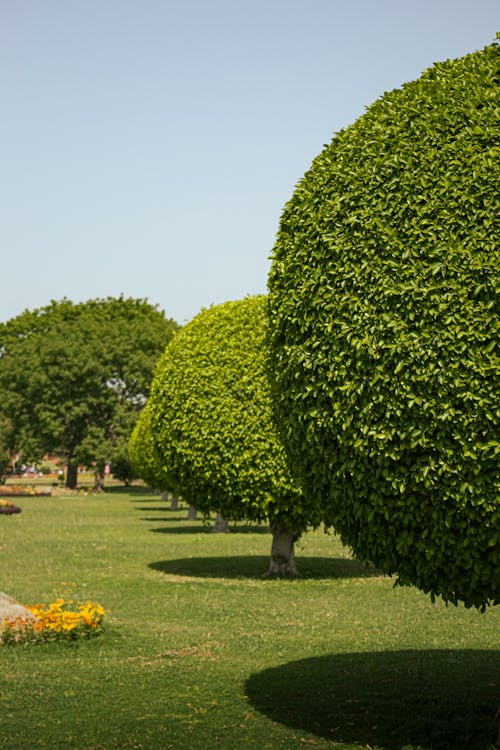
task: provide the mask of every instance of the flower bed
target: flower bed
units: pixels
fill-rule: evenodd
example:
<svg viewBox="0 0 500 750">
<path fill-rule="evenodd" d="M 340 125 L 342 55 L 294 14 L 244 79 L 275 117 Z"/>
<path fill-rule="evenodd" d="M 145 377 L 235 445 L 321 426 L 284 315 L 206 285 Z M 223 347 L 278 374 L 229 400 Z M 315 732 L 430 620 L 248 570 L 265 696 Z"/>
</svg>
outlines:
<svg viewBox="0 0 500 750">
<path fill-rule="evenodd" d="M 8 501 L 2 500 L 0 498 L 0 514 L 11 515 L 11 514 L 20 513 L 21 509 L 13 503 Z"/>
<path fill-rule="evenodd" d="M 26 605 L 26 609 L 35 616 L 36 620 L 19 617 L 11 620 L 7 619 L 0 623 L 0 644 L 14 644 L 30 642 L 41 643 L 54 640 L 73 640 L 83 637 L 90 637 L 101 632 L 106 610 L 99 603 L 88 601 L 76 604 L 76 609 L 69 609 L 74 603 L 72 599 L 57 598 L 53 603 L 47 604 Z"/>
<path fill-rule="evenodd" d="M 44 497 L 51 496 L 52 492 L 46 488 L 32 486 L 12 485 L 2 485 L 0 488 L 0 497 L 22 497 L 39 496 Z"/>
</svg>

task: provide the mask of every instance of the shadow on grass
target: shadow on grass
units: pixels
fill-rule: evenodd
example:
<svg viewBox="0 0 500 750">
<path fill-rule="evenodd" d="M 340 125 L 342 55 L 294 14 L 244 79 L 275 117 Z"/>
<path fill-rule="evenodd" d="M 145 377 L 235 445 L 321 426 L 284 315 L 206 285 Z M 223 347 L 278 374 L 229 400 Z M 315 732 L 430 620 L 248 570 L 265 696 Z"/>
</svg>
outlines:
<svg viewBox="0 0 500 750">
<path fill-rule="evenodd" d="M 113 485 L 111 486 L 105 486 L 104 490 L 106 494 L 121 494 L 139 496 L 149 496 L 148 499 L 151 499 L 151 496 L 154 494 L 152 489 L 142 486 L 138 486 L 130 485 L 132 486 L 120 485 Z"/>
<path fill-rule="evenodd" d="M 147 522 L 170 523 L 175 523 L 179 524 L 183 520 L 188 521 L 187 515 L 185 519 L 181 519 L 178 516 L 174 517 L 140 517 L 139 520 Z M 140 509 L 144 512 L 163 512 L 164 509 L 158 508 L 150 508 L 144 507 Z M 159 532 L 167 533 L 171 530 L 165 526 L 160 529 L 152 529 L 152 531 Z"/>
<path fill-rule="evenodd" d="M 252 705 L 259 711 L 274 721 L 296 729 L 304 730 L 334 742 L 356 743 L 385 750 L 398 750 L 406 746 L 427 750 L 487 750 L 492 747 L 495 732 L 494 717 L 499 698 L 500 651 L 409 650 L 391 652 L 342 654 L 301 660 L 251 675 L 246 684 L 246 693 Z"/>
<path fill-rule="evenodd" d="M 175 517 L 169 518 L 165 517 L 158 520 L 165 521 L 174 521 L 179 522 L 182 520 L 179 516 L 179 514 L 185 512 L 187 521 L 187 507 L 185 510 L 181 508 L 174 511 L 168 506 L 147 506 L 140 504 L 142 505 L 134 507 L 134 510 L 142 512 L 148 512 L 169 513 L 176 514 Z M 151 498 L 147 498 L 148 502 L 151 502 Z"/>
<path fill-rule="evenodd" d="M 183 524 L 174 527 L 168 526 L 154 528 L 150 530 L 153 533 L 178 534 L 211 533 L 213 520 L 205 524 L 198 519 L 195 526 L 191 520 L 189 523 L 184 523 L 178 517 L 174 518 L 161 518 L 141 518 L 140 520 L 148 521 L 167 522 L 175 522 Z M 269 528 L 265 526 L 252 525 L 254 526 L 238 526 L 234 527 L 230 526 L 230 534 L 269 534 Z M 145 510 L 155 511 L 155 508 L 142 508 Z"/>
<path fill-rule="evenodd" d="M 198 522 L 194 524 L 191 522 L 180 526 L 169 526 L 149 529 L 151 533 L 178 534 L 193 534 L 210 533 L 210 526 L 206 526 Z M 170 520 L 179 522 L 179 519 L 160 519 L 149 519 L 151 521 L 162 522 Z M 148 520 L 146 519 L 141 517 L 141 520 Z"/>
<path fill-rule="evenodd" d="M 148 566 L 154 570 L 173 575 L 177 575 L 210 578 L 242 578 L 261 579 L 269 566 L 269 556 L 255 555 L 240 556 L 196 557 L 170 560 L 151 563 Z M 302 577 L 308 579 L 325 579 L 371 577 L 381 575 L 378 571 L 348 558 L 297 557 L 297 567 Z"/>
</svg>

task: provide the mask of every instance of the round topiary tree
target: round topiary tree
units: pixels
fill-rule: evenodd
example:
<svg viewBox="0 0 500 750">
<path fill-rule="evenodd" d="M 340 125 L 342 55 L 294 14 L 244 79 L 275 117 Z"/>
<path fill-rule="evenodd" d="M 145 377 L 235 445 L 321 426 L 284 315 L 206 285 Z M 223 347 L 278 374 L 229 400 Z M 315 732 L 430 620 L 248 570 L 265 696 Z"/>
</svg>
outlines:
<svg viewBox="0 0 500 750">
<path fill-rule="evenodd" d="M 141 412 L 132 432 L 128 445 L 128 451 L 134 474 L 145 481 L 151 488 L 166 491 L 173 488 L 168 483 L 168 479 L 166 473 L 159 460 L 155 451 L 153 438 L 151 430 L 151 419 L 150 402 L 147 401 Z"/>
<path fill-rule="evenodd" d="M 269 575 L 296 575 L 294 543 L 309 524 L 318 520 L 289 475 L 283 449 L 273 424 L 264 344 L 266 320 L 266 297 L 259 296 L 204 309 L 171 340 L 157 366 L 148 405 L 155 450 L 170 484 L 192 505 L 202 512 L 219 512 L 229 520 L 269 521 L 273 536 Z"/>
<path fill-rule="evenodd" d="M 178 495 L 170 493 L 173 489 L 169 482 L 169 478 L 156 453 L 151 428 L 151 414 L 148 400 L 142 410 L 130 437 L 128 445 L 128 455 L 133 475 L 142 479 L 151 489 L 162 491 L 162 499 L 166 500 L 170 499 L 171 510 L 178 510 L 179 500 Z"/>
<path fill-rule="evenodd" d="M 403 584 L 412 585 L 448 601 L 481 608 L 500 601 L 500 538 L 498 410 L 498 227 L 499 149 L 498 95 L 499 47 L 495 44 L 463 58 L 434 65 L 417 80 L 381 97 L 355 124 L 338 133 L 312 164 L 283 212 L 269 279 L 270 350 L 273 401 L 281 436 L 306 494 L 321 500 L 327 519 L 359 558 L 369 560 Z"/>
</svg>

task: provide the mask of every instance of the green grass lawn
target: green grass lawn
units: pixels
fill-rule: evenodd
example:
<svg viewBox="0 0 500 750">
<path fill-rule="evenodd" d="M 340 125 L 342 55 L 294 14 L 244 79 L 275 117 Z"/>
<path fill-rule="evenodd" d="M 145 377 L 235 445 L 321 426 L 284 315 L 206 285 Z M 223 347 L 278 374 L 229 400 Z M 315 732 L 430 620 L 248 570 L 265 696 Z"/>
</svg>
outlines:
<svg viewBox="0 0 500 750">
<path fill-rule="evenodd" d="M 99 600 L 109 612 L 102 635 L 87 641 L 0 648 L 0 747 L 9 750 L 104 750 L 138 748 L 148 750 L 260 750 L 316 748 L 334 750 L 489 750 L 494 732 L 493 716 L 500 699 L 499 608 L 481 613 L 434 603 L 417 590 L 393 588 L 392 581 L 354 562 L 336 538 L 317 532 L 307 534 L 297 548 L 297 559 L 304 578 L 296 581 L 262 580 L 271 541 L 264 528 L 239 526 L 228 535 L 211 534 L 200 521 L 188 522 L 186 507 L 174 512 L 156 496 L 143 489 L 128 493 L 111 488 L 106 494 L 20 499 L 21 515 L 0 516 L 0 589 L 24 603 L 53 600 L 66 583 L 76 583 L 76 597 Z"/>
</svg>

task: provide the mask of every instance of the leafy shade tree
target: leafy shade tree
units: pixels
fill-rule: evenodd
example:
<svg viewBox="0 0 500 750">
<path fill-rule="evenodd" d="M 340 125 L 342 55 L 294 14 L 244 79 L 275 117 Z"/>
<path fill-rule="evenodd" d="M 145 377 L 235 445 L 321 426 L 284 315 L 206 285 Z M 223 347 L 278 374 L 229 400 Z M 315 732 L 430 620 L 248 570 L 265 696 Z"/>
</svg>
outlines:
<svg viewBox="0 0 500 750">
<path fill-rule="evenodd" d="M 482 609 L 500 601 L 500 538 L 498 410 L 498 244 L 498 87 L 499 49 L 496 44 L 462 58 L 434 65 L 416 81 L 383 96 L 354 124 L 335 136 L 299 183 L 282 216 L 269 279 L 270 350 L 273 401 L 281 436 L 306 492 L 321 501 L 327 520 L 361 559 L 370 560 L 404 585 L 414 585 L 434 596 Z"/>
<path fill-rule="evenodd" d="M 94 300 L 77 304 L 65 299 L 33 311 L 28 311 L 0 326 L 0 387 L 2 411 L 10 421 L 17 446 L 27 459 L 39 459 L 46 451 L 64 457 L 68 465 L 67 485 L 72 488 L 76 485 L 78 464 L 96 463 L 98 478 L 117 443 L 127 441 L 139 412 L 148 396 L 154 364 L 177 328 L 177 324 L 146 301 L 120 297 Z"/>
<path fill-rule="evenodd" d="M 4 419 L 0 416 L 0 484 L 4 483 L 7 470 L 12 467 L 11 455 L 9 450 L 10 426 L 8 420 Z"/>
<path fill-rule="evenodd" d="M 273 536 L 269 575 L 292 576 L 297 574 L 294 557 L 294 543 L 309 524 L 317 523 L 318 519 L 289 475 L 283 450 L 272 421 L 264 342 L 266 319 L 266 302 L 263 296 L 223 304 L 203 310 L 170 342 L 156 369 L 149 402 L 152 435 L 156 451 L 170 486 L 203 513 L 214 511 L 231 520 L 269 521 Z"/>
</svg>

